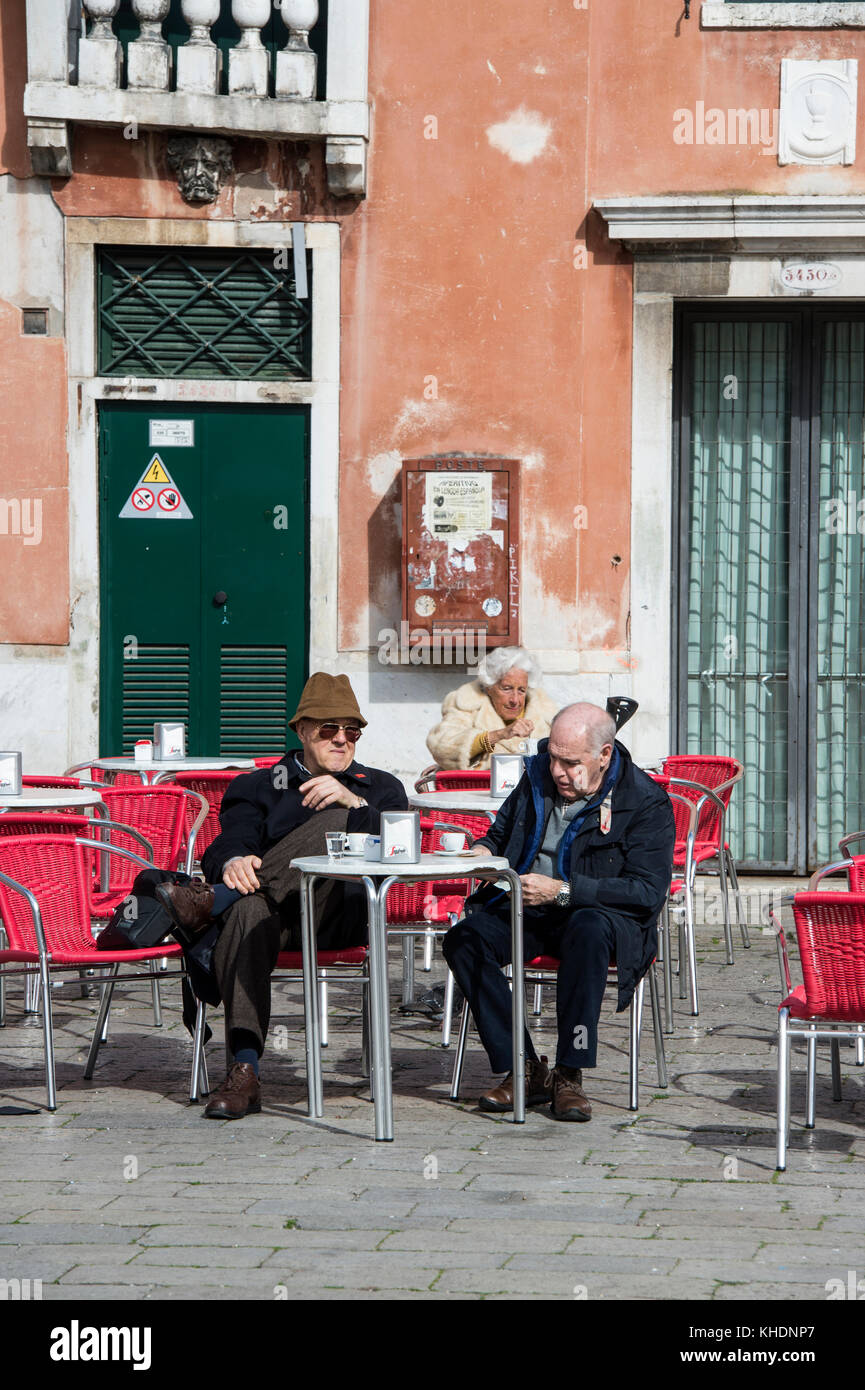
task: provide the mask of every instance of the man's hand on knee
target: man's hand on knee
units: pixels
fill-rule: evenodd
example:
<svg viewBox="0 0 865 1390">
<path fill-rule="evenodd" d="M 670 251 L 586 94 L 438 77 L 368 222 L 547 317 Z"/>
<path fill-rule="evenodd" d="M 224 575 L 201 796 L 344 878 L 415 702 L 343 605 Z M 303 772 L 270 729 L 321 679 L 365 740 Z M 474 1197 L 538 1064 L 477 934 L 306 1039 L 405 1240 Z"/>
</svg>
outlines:
<svg viewBox="0 0 865 1390">
<path fill-rule="evenodd" d="M 254 870 L 261 867 L 262 860 L 257 855 L 238 856 L 228 861 L 223 870 L 223 882 L 227 887 L 238 891 L 244 894 L 251 893 L 260 887 L 259 881 L 256 876 Z"/>
<path fill-rule="evenodd" d="M 317 811 L 333 806 L 338 806 L 353 810 L 364 803 L 363 799 L 342 784 L 334 777 L 328 774 L 321 774 L 300 785 L 299 790 L 303 794 L 302 805 Z"/>
</svg>

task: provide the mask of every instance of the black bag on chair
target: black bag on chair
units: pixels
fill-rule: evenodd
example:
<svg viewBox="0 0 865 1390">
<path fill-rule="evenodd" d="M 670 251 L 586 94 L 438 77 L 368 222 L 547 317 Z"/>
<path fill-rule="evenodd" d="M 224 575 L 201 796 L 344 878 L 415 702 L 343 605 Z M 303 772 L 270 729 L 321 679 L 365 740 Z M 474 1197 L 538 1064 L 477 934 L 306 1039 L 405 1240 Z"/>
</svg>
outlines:
<svg viewBox="0 0 865 1390">
<path fill-rule="evenodd" d="M 182 946 L 188 979 L 183 982 L 184 1004 L 184 1021 L 190 1026 L 187 1016 L 190 1012 L 193 1024 L 195 1013 L 188 993 L 214 1007 L 222 1001 L 212 966 L 212 953 L 219 935 L 219 925 L 214 923 L 192 938 L 176 929 L 172 920 L 154 894 L 155 887 L 162 883 L 188 884 L 193 880 L 184 873 L 147 868 L 137 875 L 132 886 L 132 892 L 115 910 L 108 924 L 96 939 L 97 948 L 106 951 L 121 951 L 151 947 L 171 936 Z"/>
<path fill-rule="evenodd" d="M 187 874 L 154 869 L 140 871 L 134 881 L 130 895 L 116 908 L 106 927 L 101 931 L 96 941 L 97 949 L 108 951 L 118 951 L 147 948 L 156 945 L 172 934 L 174 923 L 154 895 L 156 885 L 166 882 L 186 884 L 192 881 Z"/>
</svg>

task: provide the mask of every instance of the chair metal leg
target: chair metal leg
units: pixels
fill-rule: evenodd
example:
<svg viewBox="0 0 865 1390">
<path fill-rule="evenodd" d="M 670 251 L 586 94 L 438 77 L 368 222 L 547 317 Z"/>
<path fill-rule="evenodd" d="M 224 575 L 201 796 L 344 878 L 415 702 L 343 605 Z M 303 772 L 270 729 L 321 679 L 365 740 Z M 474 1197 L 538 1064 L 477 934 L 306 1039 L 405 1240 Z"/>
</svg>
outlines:
<svg viewBox="0 0 865 1390">
<path fill-rule="evenodd" d="M 687 951 L 688 979 L 692 1016 L 699 1016 L 699 1003 L 696 973 L 695 914 L 693 895 L 693 884 L 686 883 L 684 888 L 685 902 L 685 939 Z"/>
<path fill-rule="evenodd" d="M 372 1083 L 370 1063 L 370 994 L 367 968 L 365 964 L 362 988 L 362 1035 L 361 1068 L 363 1077 L 370 1080 L 370 1087 L 372 1091 Z"/>
<path fill-rule="evenodd" d="M 840 1042 L 838 1038 L 833 1037 L 830 1042 L 831 1058 L 832 1092 L 834 1101 L 840 1102 L 842 1098 L 840 1052 Z"/>
<path fill-rule="evenodd" d="M 414 963 L 415 939 L 413 935 L 404 935 L 402 939 L 402 1004 L 409 1004 L 413 1003 L 415 986 Z"/>
<path fill-rule="evenodd" d="M 678 925 L 678 966 L 679 996 L 680 1000 L 685 999 L 687 988 L 686 984 L 685 963 L 687 954 L 684 897 L 683 906 Z"/>
<path fill-rule="evenodd" d="M 807 1038 L 806 1067 L 806 1090 L 805 1129 L 814 1129 L 815 1125 L 816 1101 L 816 1072 L 817 1050 L 817 1039 L 816 1036 Z"/>
<path fill-rule="evenodd" d="M 39 1012 L 39 994 L 41 986 L 41 981 L 40 976 L 36 974 L 26 976 L 25 989 L 25 1013 L 31 1014 L 35 1014 Z"/>
<path fill-rule="evenodd" d="M 451 1100 L 458 1100 L 467 1042 L 470 1014 L 468 1000 L 464 1000 L 456 1048 L 454 1067 L 450 1096 Z"/>
<path fill-rule="evenodd" d="M 782 1007 L 779 1011 L 778 1022 L 777 1093 L 777 1146 L 776 1169 L 783 1172 L 786 1168 L 786 1157 L 789 1123 L 789 1054 L 788 1009 Z"/>
<path fill-rule="evenodd" d="M 455 980 L 452 973 L 448 967 L 445 985 L 444 1008 L 443 1013 L 441 1047 L 446 1048 L 450 1045 L 452 1026 Z"/>
<path fill-rule="evenodd" d="M 855 1060 L 855 1065 L 860 1066 L 865 1065 L 865 1032 L 861 1024 L 857 1028 L 857 1036 L 855 1042 L 856 1053 Z"/>
<path fill-rule="evenodd" d="M 328 990 L 326 969 L 322 968 L 319 972 L 319 987 L 321 1030 L 321 1048 L 327 1047 L 329 1042 L 328 1019 Z"/>
<path fill-rule="evenodd" d="M 163 1022 L 162 1017 L 160 989 L 160 981 L 154 977 L 151 981 L 152 991 L 154 1026 L 161 1027 Z"/>
<path fill-rule="evenodd" d="M 666 1033 L 672 1034 L 674 1030 L 673 1003 L 672 950 L 670 924 L 670 907 L 668 899 L 664 907 L 661 919 L 661 936 L 663 955 L 664 1003 L 665 1020 L 664 1025 Z"/>
<path fill-rule="evenodd" d="M 718 851 L 718 869 L 719 885 L 722 897 L 724 920 L 724 930 L 726 957 L 726 963 L 731 966 L 734 962 L 731 918 L 726 866 L 726 857 L 722 846 Z"/>
<path fill-rule="evenodd" d="M 532 1015 L 535 1017 L 540 1017 L 542 1013 L 542 985 L 539 981 L 534 984 Z"/>
<path fill-rule="evenodd" d="M 120 965 L 116 964 L 109 969 L 105 983 L 101 986 L 101 997 L 94 1034 L 89 1051 L 84 1073 L 85 1079 L 91 1079 L 95 1068 L 98 1051 L 107 1029 L 107 1021 L 115 983 Z"/>
<path fill-rule="evenodd" d="M 0 1027 L 4 1027 L 6 1022 L 6 992 L 5 967 L 0 966 Z M 8 946 L 8 939 L 1 922 L 0 924 L 0 949 L 6 949 Z"/>
<path fill-rule="evenodd" d="M 53 1027 L 53 1005 L 47 960 L 43 956 L 40 960 L 40 972 L 43 1019 L 43 1040 L 46 1075 L 47 1102 L 49 1110 L 56 1111 L 56 1084 Z"/>
<path fill-rule="evenodd" d="M 203 1041 L 206 1016 L 206 1004 L 198 999 L 196 1018 L 193 1039 L 193 1055 L 189 1097 L 190 1103 L 197 1103 L 200 1094 L 207 1094 L 207 1080 Z"/>
<path fill-rule="evenodd" d="M 434 929 L 428 928 L 424 931 L 423 940 L 422 970 L 427 973 L 431 971 L 433 955 L 433 949 L 435 937 Z"/>
<path fill-rule="evenodd" d="M 668 1084 L 668 1078 L 661 1020 L 660 1004 L 655 965 L 650 966 L 648 974 L 650 991 L 650 1001 L 655 1045 L 658 1076 L 658 1083 L 661 1088 L 666 1088 Z"/>
<path fill-rule="evenodd" d="M 747 919 L 747 914 L 743 907 L 735 862 L 731 852 L 725 849 L 726 860 L 729 878 L 736 907 L 737 919 L 739 924 L 743 947 L 748 950 L 751 946 Z"/>
<path fill-rule="evenodd" d="M 629 1099 L 628 1108 L 633 1111 L 638 1110 L 638 1084 L 640 1029 L 643 1002 L 644 982 L 642 978 L 637 985 L 632 998 L 629 1013 Z"/>
</svg>

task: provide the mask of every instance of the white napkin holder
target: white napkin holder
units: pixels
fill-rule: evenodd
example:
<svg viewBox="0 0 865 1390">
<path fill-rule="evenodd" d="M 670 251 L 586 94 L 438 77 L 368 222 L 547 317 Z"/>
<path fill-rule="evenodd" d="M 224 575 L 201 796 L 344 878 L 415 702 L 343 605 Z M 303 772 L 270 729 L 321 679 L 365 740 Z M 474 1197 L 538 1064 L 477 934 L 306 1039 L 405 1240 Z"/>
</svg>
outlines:
<svg viewBox="0 0 865 1390">
<path fill-rule="evenodd" d="M 381 839 L 380 854 L 381 861 L 397 867 L 402 864 L 415 864 L 421 861 L 420 812 L 398 811 L 396 812 L 382 812 L 380 820 L 380 835 Z"/>
<path fill-rule="evenodd" d="M 491 760 L 491 782 L 490 795 L 495 798 L 503 798 L 509 795 L 516 787 L 523 773 L 523 757 L 518 754 L 493 754 Z"/>
<path fill-rule="evenodd" d="M 183 759 L 185 755 L 185 726 L 181 723 L 154 723 L 153 756 L 155 760 L 168 760 Z"/>
<path fill-rule="evenodd" d="M 0 795 L 7 796 L 20 795 L 22 791 L 22 752 L 6 751 L 0 751 Z"/>
</svg>

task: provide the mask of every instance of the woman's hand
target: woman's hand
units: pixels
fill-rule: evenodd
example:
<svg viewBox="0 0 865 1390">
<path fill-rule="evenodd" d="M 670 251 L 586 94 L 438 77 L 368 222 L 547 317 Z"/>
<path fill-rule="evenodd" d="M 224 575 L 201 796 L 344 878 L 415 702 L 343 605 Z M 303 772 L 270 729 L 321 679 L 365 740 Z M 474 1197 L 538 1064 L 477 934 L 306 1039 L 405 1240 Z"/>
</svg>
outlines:
<svg viewBox="0 0 865 1390">
<path fill-rule="evenodd" d="M 531 736 L 534 728 L 533 721 L 521 718 L 509 725 L 489 733 L 488 738 L 491 747 L 503 740 L 513 738 L 527 738 Z"/>
</svg>

